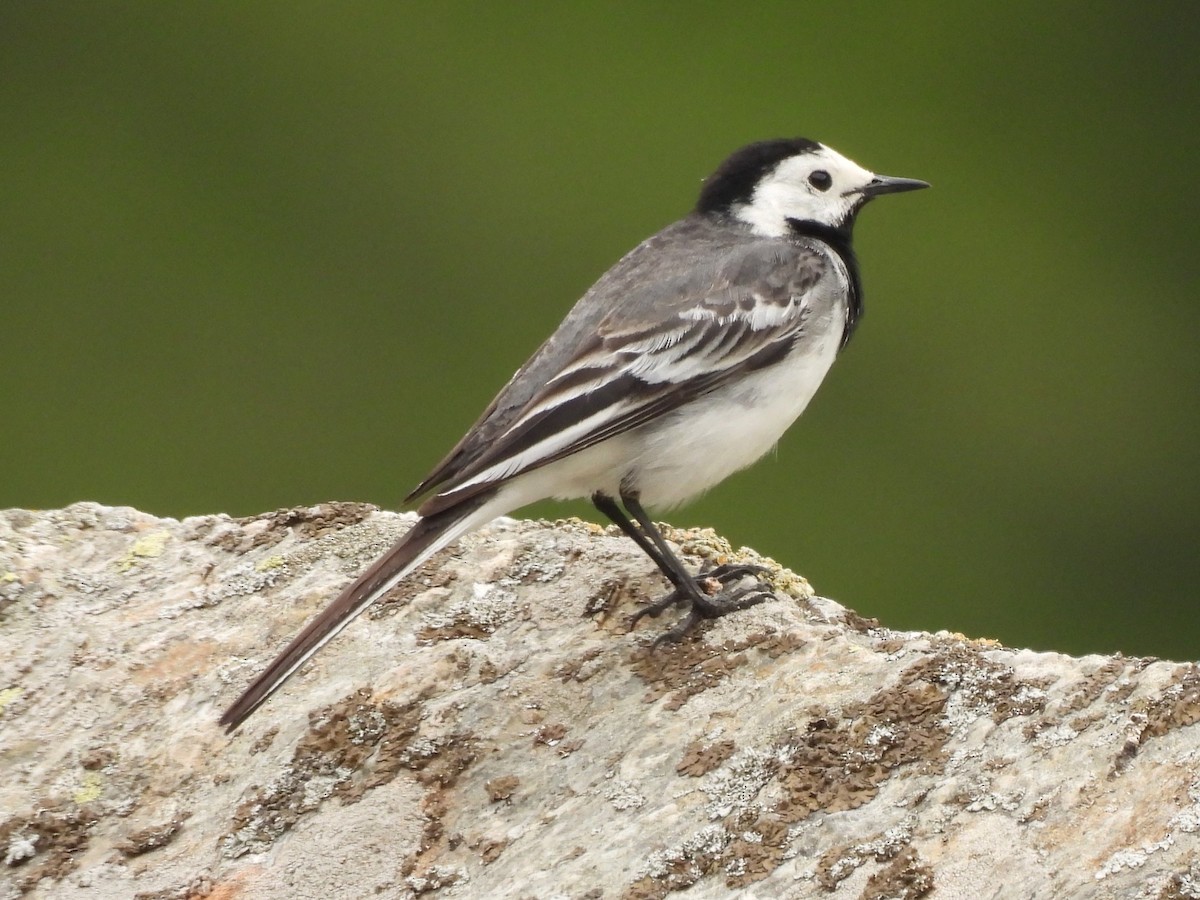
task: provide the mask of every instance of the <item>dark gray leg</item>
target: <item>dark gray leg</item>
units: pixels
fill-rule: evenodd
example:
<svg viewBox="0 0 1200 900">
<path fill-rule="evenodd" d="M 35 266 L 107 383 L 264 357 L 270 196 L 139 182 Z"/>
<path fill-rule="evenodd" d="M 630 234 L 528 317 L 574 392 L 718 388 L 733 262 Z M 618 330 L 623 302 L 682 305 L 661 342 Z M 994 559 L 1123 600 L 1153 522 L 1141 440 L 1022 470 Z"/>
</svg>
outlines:
<svg viewBox="0 0 1200 900">
<path fill-rule="evenodd" d="M 651 558 L 673 586 L 673 590 L 664 597 L 638 610 L 631 619 L 631 627 L 644 616 L 656 616 L 671 606 L 688 603 L 689 613 L 680 623 L 657 638 L 654 644 L 678 641 L 702 619 L 713 618 L 760 603 L 773 594 L 770 586 L 757 579 L 768 570 L 760 566 L 726 564 L 701 572 L 696 577 L 684 566 L 642 507 L 636 493 L 622 493 L 620 505 L 610 496 L 598 492 L 591 498 L 597 509 L 609 518 Z M 730 587 L 746 577 L 756 577 L 755 585 L 736 589 Z M 702 581 L 706 587 L 710 582 L 716 582 L 722 590 L 709 594 L 701 585 Z M 621 504 L 632 515 L 636 525 L 621 508 Z"/>
</svg>

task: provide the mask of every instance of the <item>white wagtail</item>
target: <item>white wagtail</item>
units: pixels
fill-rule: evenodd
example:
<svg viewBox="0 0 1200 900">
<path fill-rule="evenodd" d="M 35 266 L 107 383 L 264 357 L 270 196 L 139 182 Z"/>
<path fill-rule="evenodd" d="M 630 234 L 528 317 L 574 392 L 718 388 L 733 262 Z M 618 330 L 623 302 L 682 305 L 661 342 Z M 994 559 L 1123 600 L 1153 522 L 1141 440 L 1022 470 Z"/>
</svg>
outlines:
<svg viewBox="0 0 1200 900">
<path fill-rule="evenodd" d="M 642 507 L 674 507 L 764 456 L 805 408 L 863 313 L 862 289 L 850 237 L 857 212 L 873 196 L 928 187 L 924 181 L 875 175 L 819 143 L 804 139 L 780 139 L 747 145 L 729 157 L 704 183 L 694 212 L 639 244 L 596 282 L 433 472 L 405 500 L 428 494 L 414 526 L 296 637 L 224 714 L 220 722 L 233 731 L 328 641 L 432 555 L 489 520 L 544 498 L 587 498 L 645 551 L 673 586 L 670 595 L 638 612 L 656 614 L 676 602 L 690 604 L 688 616 L 665 636 L 676 639 L 695 623 L 759 601 L 767 586 L 739 587 L 743 578 L 762 574 L 755 566 L 724 566 L 695 575 L 685 568 Z"/>
</svg>

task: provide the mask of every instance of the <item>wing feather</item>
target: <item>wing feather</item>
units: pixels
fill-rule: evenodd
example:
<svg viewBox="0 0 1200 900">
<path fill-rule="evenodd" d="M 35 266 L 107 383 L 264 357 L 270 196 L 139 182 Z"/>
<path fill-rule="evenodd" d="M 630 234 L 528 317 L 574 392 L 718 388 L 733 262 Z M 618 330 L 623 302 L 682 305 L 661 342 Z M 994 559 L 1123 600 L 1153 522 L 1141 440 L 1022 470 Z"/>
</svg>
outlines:
<svg viewBox="0 0 1200 900">
<path fill-rule="evenodd" d="M 503 423 L 489 422 L 489 415 L 503 405 L 504 391 L 472 431 L 490 423 L 490 441 L 467 458 L 455 460 L 453 453 L 422 487 L 436 486 L 439 492 L 421 507 L 422 514 L 434 514 L 519 474 L 570 455 L 653 420 L 741 376 L 783 358 L 802 333 L 811 310 L 806 297 L 829 270 L 825 257 L 813 249 L 789 245 L 789 258 L 780 260 L 781 249 L 774 243 L 766 254 L 761 246 L 751 245 L 734 266 L 726 259 L 718 279 L 709 272 L 702 285 L 690 284 L 667 304 L 651 304 L 656 320 L 633 319 L 623 305 L 601 320 L 517 410 L 511 410 Z M 470 443 L 470 432 L 459 446 Z"/>
</svg>

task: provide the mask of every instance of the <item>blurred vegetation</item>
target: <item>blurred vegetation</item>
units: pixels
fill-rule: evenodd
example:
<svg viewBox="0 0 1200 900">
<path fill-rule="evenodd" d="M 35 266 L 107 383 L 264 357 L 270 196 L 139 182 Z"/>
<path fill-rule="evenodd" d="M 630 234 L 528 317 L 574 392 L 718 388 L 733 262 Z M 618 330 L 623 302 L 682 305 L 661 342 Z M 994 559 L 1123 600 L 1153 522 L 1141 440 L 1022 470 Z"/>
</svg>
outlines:
<svg viewBox="0 0 1200 900">
<path fill-rule="evenodd" d="M 0 506 L 52 507 L 87 498 L 176 516 L 221 511 L 242 514 L 336 498 L 397 505 L 593 280 L 633 244 L 689 209 L 701 179 L 732 149 L 755 138 L 802 134 L 824 141 L 875 171 L 929 179 L 935 189 L 873 204 L 857 228 L 869 313 L 813 405 L 771 458 L 669 517 L 678 525 L 708 525 L 803 572 L 819 590 L 895 627 L 946 629 L 1063 651 L 1200 657 L 1198 419 L 1197 137 L 1200 133 L 1200 4 L 963 4 L 910 4 L 5 3 L 0 10 L 0 379 L 6 417 L 0 449 Z M 533 515 L 592 514 L 586 506 L 542 504 Z"/>
</svg>

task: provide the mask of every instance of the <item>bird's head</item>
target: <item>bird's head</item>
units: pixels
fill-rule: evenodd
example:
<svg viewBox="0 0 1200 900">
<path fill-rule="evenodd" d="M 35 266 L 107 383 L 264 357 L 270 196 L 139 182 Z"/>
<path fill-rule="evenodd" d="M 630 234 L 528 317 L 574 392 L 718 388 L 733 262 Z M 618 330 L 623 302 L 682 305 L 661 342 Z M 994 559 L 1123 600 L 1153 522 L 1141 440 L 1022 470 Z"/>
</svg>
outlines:
<svg viewBox="0 0 1200 900">
<path fill-rule="evenodd" d="M 804 138 L 768 140 L 744 147 L 728 157 L 705 182 L 696 209 L 698 214 L 732 218 L 749 226 L 757 234 L 776 237 L 816 227 L 848 234 L 858 210 L 869 200 L 879 195 L 929 187 L 925 181 L 876 175 L 824 145 Z"/>
</svg>

